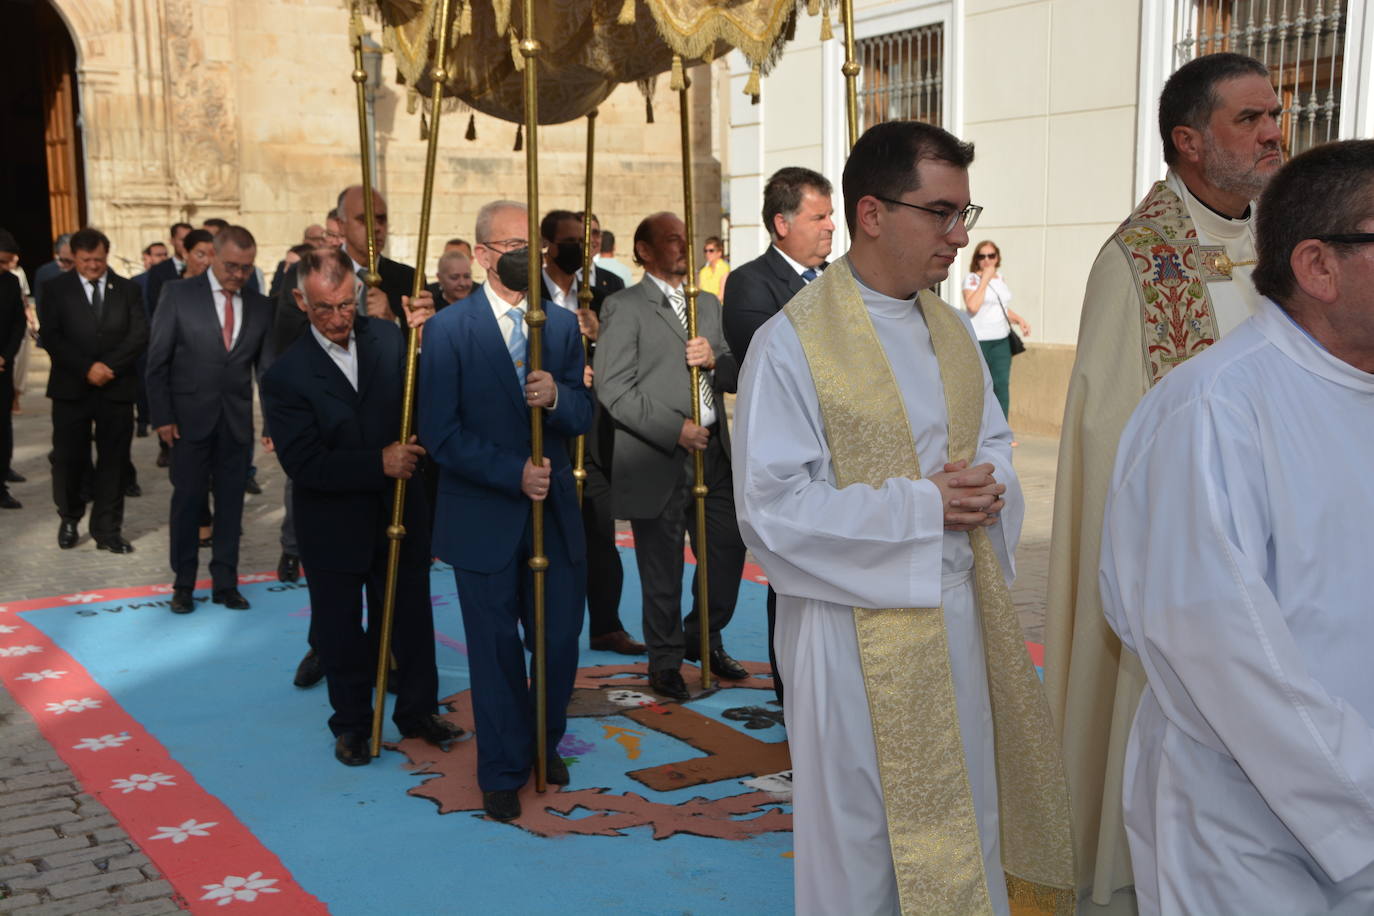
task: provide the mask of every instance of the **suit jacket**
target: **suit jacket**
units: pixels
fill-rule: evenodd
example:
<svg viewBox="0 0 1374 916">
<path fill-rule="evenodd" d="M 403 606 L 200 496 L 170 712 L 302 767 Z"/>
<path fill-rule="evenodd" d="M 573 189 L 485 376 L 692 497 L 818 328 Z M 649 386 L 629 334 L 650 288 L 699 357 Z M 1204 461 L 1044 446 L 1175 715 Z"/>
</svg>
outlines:
<svg viewBox="0 0 1374 916">
<path fill-rule="evenodd" d="M 222 418 L 235 442 L 248 443 L 253 437 L 252 382 L 255 370 L 260 376 L 272 359 L 268 347 L 272 318 L 271 301 L 245 287 L 241 290 L 242 314 L 235 316 L 241 327 L 232 349 L 226 351 L 208 273 L 164 285 L 163 300 L 154 318 L 145 381 L 153 427 L 176 424 L 181 436 L 195 441 L 210 436 Z"/>
<path fill-rule="evenodd" d="M 155 265 L 146 272 L 145 293 L 145 300 L 150 322 L 155 314 L 157 307 L 160 302 L 161 291 L 166 283 L 173 282 L 181 278 L 181 274 L 173 258 L 169 258 Z"/>
<path fill-rule="evenodd" d="M 724 308 L 724 334 L 733 352 L 742 365 L 753 336 L 760 326 L 784 307 L 789 300 L 807 284 L 771 243 L 764 254 L 731 271 L 725 293 Z"/>
<path fill-rule="evenodd" d="M 381 450 L 397 440 L 402 406 L 406 338 L 396 326 L 359 315 L 354 324 L 358 380 L 357 391 L 310 332 L 303 335 L 277 359 L 262 377 L 264 412 L 275 434 L 273 441 L 280 462 L 293 483 L 294 517 L 302 558 L 311 570 L 358 571 L 367 569 L 384 541 L 394 496 L 394 480 L 382 474 Z M 406 489 L 404 551 L 429 557 L 429 526 L 423 486 L 413 477 Z"/>
<path fill-rule="evenodd" d="M 297 285 L 298 265 L 292 265 L 284 274 L 277 298 L 271 348 L 273 354 L 283 353 L 298 339 L 309 325 L 309 320 L 296 304 L 293 293 Z M 394 316 L 404 320 L 402 297 L 411 295 L 414 281 L 415 269 L 381 256 L 378 263 L 378 272 L 381 277 L 381 288 L 386 295 Z M 365 302 L 359 302 L 359 315 L 366 315 Z"/>
<path fill-rule="evenodd" d="M 22 344 L 26 327 L 25 304 L 18 278 L 9 272 L 0 272 L 0 355 L 4 360 L 3 371 L 13 374 L 16 356 Z"/>
<path fill-rule="evenodd" d="M 587 454 L 590 459 L 609 473 L 612 461 L 614 434 L 613 423 L 603 415 L 599 402 L 594 401 L 594 413 L 593 428 L 586 441 Z M 623 279 L 597 266 L 594 270 L 594 278 L 590 308 L 599 318 L 605 298 L 625 288 Z M 597 342 L 589 342 L 588 353 L 595 366 Z M 542 292 L 546 301 L 552 298 L 547 282 L 541 279 Z"/>
<path fill-rule="evenodd" d="M 687 334 L 667 298 L 647 274 L 637 285 L 609 297 L 603 306 L 595 382 L 597 397 L 616 423 L 612 493 L 614 513 L 620 518 L 655 518 L 662 514 L 673 488 L 680 482 L 687 451 L 678 444 L 683 421 L 692 416 L 692 392 L 684 352 Z M 731 446 L 722 393 L 736 391 L 739 365 L 722 334 L 720 302 L 707 292 L 697 296 L 698 334 L 709 340 L 717 361 L 711 377 L 718 427 L 712 434 L 720 436 L 727 455 Z"/>
<path fill-rule="evenodd" d="M 51 260 L 38 267 L 33 276 L 31 291 L 34 298 L 35 306 L 41 304 L 43 290 L 47 283 L 64 273 L 56 260 Z"/>
<path fill-rule="evenodd" d="M 425 325 L 418 408 L 420 440 L 440 468 L 434 537 L 435 554 L 458 568 L 481 573 L 498 572 L 518 553 L 530 515 L 530 504 L 520 487 L 531 445 L 530 414 L 507 347 L 482 285 L 431 319 Z M 558 385 L 557 409 L 544 412 L 544 451 L 553 473 L 545 510 L 554 530 L 545 541 L 553 557 L 558 546 L 571 563 L 585 557 L 585 541 L 568 452 L 569 441 L 588 430 L 592 416 L 592 394 L 583 384 L 583 358 L 576 316 L 547 302 L 542 363 Z"/>
<path fill-rule="evenodd" d="M 149 334 L 147 316 L 137 284 L 111 272 L 106 273 L 108 283 L 99 320 L 87 298 L 81 276 L 71 269 L 46 283 L 39 313 L 42 345 L 48 352 L 52 362 L 46 396 L 55 399 L 78 399 L 94 393 L 114 402 L 133 402 L 137 396 L 136 361 L 148 346 Z M 85 375 L 95 362 L 103 362 L 114 372 L 115 378 L 102 387 L 91 386 Z"/>
</svg>

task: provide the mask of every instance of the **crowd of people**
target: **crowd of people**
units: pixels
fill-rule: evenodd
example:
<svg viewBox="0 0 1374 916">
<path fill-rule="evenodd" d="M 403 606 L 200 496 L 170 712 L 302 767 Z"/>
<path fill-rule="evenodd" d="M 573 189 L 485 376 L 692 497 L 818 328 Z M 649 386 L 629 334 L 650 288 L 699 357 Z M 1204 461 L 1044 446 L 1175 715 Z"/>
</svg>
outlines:
<svg viewBox="0 0 1374 916">
<path fill-rule="evenodd" d="M 1374 905 L 1374 700 L 1363 657 L 1370 599 L 1354 578 L 1364 559 L 1361 510 L 1374 504 L 1363 466 L 1374 421 L 1374 141 L 1331 142 L 1283 164 L 1278 101 L 1263 63 L 1226 52 L 1195 59 L 1168 79 L 1158 107 L 1167 172 L 1101 248 L 1088 282 L 1061 446 L 1052 546 L 1044 690 L 1036 677 L 1009 593 L 1024 508 L 1006 415 L 1012 338 L 1027 335 L 991 240 L 974 246 L 959 310 L 930 291 L 948 277 L 981 212 L 969 189 L 973 147 L 936 126 L 908 121 L 871 126 L 852 149 L 841 180 L 851 249 L 832 261 L 833 187 L 816 171 L 788 166 L 768 179 L 761 204 L 768 250 L 731 271 L 714 236 L 699 276 L 689 277 L 685 225 L 673 212 L 647 214 L 633 232 L 634 283 L 594 215 L 551 210 L 531 240 L 525 204 L 501 199 L 481 208 L 471 238 L 446 244 L 434 283 L 412 301 L 414 269 L 381 256 L 370 287 L 362 187 L 350 187 L 264 284 L 251 232 L 237 225 L 173 226 L 171 244 L 145 248 L 146 273 L 131 282 L 108 271 L 109 240 L 91 228 L 58 241 L 59 260 L 39 288 L 38 327 L 52 362 L 53 482 L 61 548 L 72 548 L 87 501 L 96 547 L 120 553 L 130 437 L 146 422 L 169 448 L 172 611 L 191 612 L 201 526 L 212 511 L 212 602 L 247 609 L 235 585 L 241 509 L 254 455 L 253 378 L 262 393 L 261 455 L 274 453 L 288 476 L 280 577 L 307 575 L 313 615 L 297 685 L 327 681 L 337 759 L 366 765 L 376 638 L 362 623 L 384 588 L 393 481 L 409 479 L 396 601 L 394 722 L 402 734 L 446 746 L 463 732 L 435 713 L 437 687 L 429 581 L 432 557 L 452 565 L 466 635 L 484 811 L 495 820 L 516 819 L 538 746 L 526 640 L 531 628 L 531 502 L 545 506 L 547 748 L 563 737 L 585 613 L 591 648 L 646 656 L 650 688 L 664 700 L 690 701 L 689 662 L 730 681 L 749 676 L 724 645 L 748 549 L 768 573 L 768 645 L 793 763 L 796 909 L 804 913 L 1009 912 L 1018 901 L 1059 913 L 1098 905 L 1151 913 L 1368 912 Z M 615 519 L 628 519 L 635 538 L 644 643 L 632 639 L 619 617 L 624 572 L 615 545 Z M 7 394 L 26 321 L 17 278 L 0 275 L 0 376 Z M 683 595 L 684 539 L 700 550 L 692 507 L 706 502 L 707 608 Z M 415 438 L 398 442 L 406 333 L 422 335 Z M 532 370 L 526 325 L 530 257 L 542 260 L 543 354 Z M 546 459 L 530 459 L 530 409 L 541 410 Z M 585 436 L 587 477 L 580 506 L 571 455 Z M 387 244 L 387 202 L 375 195 L 376 251 Z M 583 275 L 584 218 L 602 257 Z M 568 785 L 569 767 L 550 750 L 548 781 Z M 687 301 L 696 282 L 697 334 L 688 336 Z M 709 612 L 708 657 L 692 635 Z M 724 395 L 739 392 L 733 425 Z"/>
</svg>

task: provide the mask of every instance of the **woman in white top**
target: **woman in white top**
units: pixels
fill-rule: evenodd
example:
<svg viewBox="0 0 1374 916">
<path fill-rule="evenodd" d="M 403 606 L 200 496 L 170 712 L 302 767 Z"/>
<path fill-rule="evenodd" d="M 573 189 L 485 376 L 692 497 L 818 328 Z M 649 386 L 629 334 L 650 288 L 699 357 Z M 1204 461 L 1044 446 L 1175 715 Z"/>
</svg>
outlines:
<svg viewBox="0 0 1374 916">
<path fill-rule="evenodd" d="M 1031 329 L 1027 322 L 1008 307 L 1013 294 L 998 272 L 1001 260 L 1000 249 L 991 241 L 983 241 L 976 245 L 963 290 L 964 301 L 990 373 L 995 394 L 1005 414 L 1009 419 L 1009 381 L 1012 355 L 1010 341 L 1011 323 L 1018 325 L 1022 337 L 1030 337 Z"/>
</svg>

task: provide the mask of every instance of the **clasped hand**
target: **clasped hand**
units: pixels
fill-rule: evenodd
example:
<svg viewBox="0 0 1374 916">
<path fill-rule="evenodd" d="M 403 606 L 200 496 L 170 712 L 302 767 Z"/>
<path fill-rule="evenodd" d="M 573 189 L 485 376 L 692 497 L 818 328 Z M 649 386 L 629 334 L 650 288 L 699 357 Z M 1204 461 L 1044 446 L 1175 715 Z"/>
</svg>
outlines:
<svg viewBox="0 0 1374 916">
<path fill-rule="evenodd" d="M 970 531 L 979 527 L 989 527 L 997 523 L 999 515 L 1005 504 L 1001 497 L 1006 491 L 1006 486 L 996 482 L 994 476 L 995 467 L 989 462 L 969 468 L 967 460 L 945 464 L 942 471 L 927 478 L 939 488 L 944 512 L 944 526 L 947 530 Z"/>
<path fill-rule="evenodd" d="M 425 453 L 425 449 L 417 444 L 417 436 L 412 435 L 406 443 L 394 442 L 382 450 L 383 472 L 386 476 L 397 479 L 410 479 L 413 475 L 420 459 Z"/>
</svg>

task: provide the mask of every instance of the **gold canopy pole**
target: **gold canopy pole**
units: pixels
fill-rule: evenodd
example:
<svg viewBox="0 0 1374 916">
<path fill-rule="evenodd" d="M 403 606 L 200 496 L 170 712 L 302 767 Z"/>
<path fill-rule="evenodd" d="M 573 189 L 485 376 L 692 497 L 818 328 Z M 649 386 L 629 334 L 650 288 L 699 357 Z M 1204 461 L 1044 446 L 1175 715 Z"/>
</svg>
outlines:
<svg viewBox="0 0 1374 916">
<path fill-rule="evenodd" d="M 519 50 L 524 59 L 525 144 L 527 180 L 528 233 L 531 246 L 525 320 L 528 328 L 526 361 L 529 372 L 542 371 L 542 329 L 547 317 L 542 307 L 542 262 L 533 246 L 539 236 L 537 132 L 538 60 L 543 48 L 534 37 L 534 0 L 522 0 L 522 34 Z M 535 782 L 536 792 L 545 792 L 547 784 L 547 723 L 545 585 L 545 572 L 549 564 L 544 551 L 544 526 L 543 501 L 532 501 L 532 549 L 529 564 L 532 571 L 535 633 L 534 662 L 534 683 L 536 702 L 536 747 Z M 543 435 L 543 409 L 531 406 L 531 462 L 541 468 L 544 462 Z"/>
<path fill-rule="evenodd" d="M 852 149 L 857 142 L 859 134 L 858 121 L 857 77 L 861 69 L 855 57 L 853 0 L 841 0 L 841 4 L 845 39 L 845 60 L 841 69 L 846 81 L 846 103 L 849 147 Z"/>
<path fill-rule="evenodd" d="M 687 332 L 689 340 L 697 336 L 697 296 L 699 292 L 695 262 L 695 249 L 693 174 L 690 121 L 691 117 L 688 93 L 690 86 L 680 56 L 674 55 L 674 70 L 684 72 L 683 87 L 679 91 L 680 124 L 684 197 L 684 220 L 686 235 L 686 278 L 684 288 L 687 316 Z M 700 624 L 700 673 L 702 689 L 712 688 L 712 674 L 710 668 L 710 615 L 708 599 L 708 556 L 705 502 L 708 489 L 705 483 L 704 452 L 696 450 L 693 454 L 694 483 L 693 492 L 695 500 L 697 533 L 696 544 L 696 575 L 698 616 Z M 701 420 L 700 387 L 701 369 L 691 365 L 689 372 L 693 423 L 700 425 Z M 718 410 L 720 421 L 724 423 L 723 404 Z"/>
<path fill-rule="evenodd" d="M 441 0 L 434 41 L 434 63 L 430 73 L 432 83 L 429 132 L 421 212 L 416 252 L 416 269 L 411 294 L 412 303 L 424 289 L 424 274 L 437 154 L 443 89 L 447 76 L 444 66 L 444 53 L 448 46 L 451 0 Z M 396 479 L 390 525 L 387 529 L 388 545 L 387 572 L 379 646 L 371 746 L 372 756 L 379 756 L 391 649 L 400 549 L 405 536 L 404 511 L 407 480 Z M 420 333 L 409 328 L 399 442 L 407 443 L 412 433 Z M 364 193 L 370 209 L 371 193 Z"/>
<path fill-rule="evenodd" d="M 579 287 L 578 299 L 580 308 L 590 310 L 593 297 L 592 289 L 595 281 L 593 262 L 594 254 L 591 249 L 591 232 L 595 139 L 595 124 L 599 111 L 594 108 L 587 115 L 587 131 L 585 165 L 585 201 L 583 215 L 583 279 Z M 573 475 L 575 480 L 578 503 L 582 504 L 587 474 L 585 467 L 586 445 L 586 434 L 576 437 L 575 443 Z M 586 335 L 581 336 L 585 362 L 590 362 L 590 344 Z"/>
<path fill-rule="evenodd" d="M 377 270 L 378 256 L 375 239 L 375 218 L 372 181 L 371 146 L 368 127 L 366 83 L 368 76 L 364 62 L 364 29 L 360 10 L 356 2 L 353 7 L 350 30 L 352 34 L 354 65 L 352 78 L 356 85 L 365 219 L 367 231 L 367 268 L 363 279 L 368 288 L 380 287 L 381 278 Z"/>
</svg>

